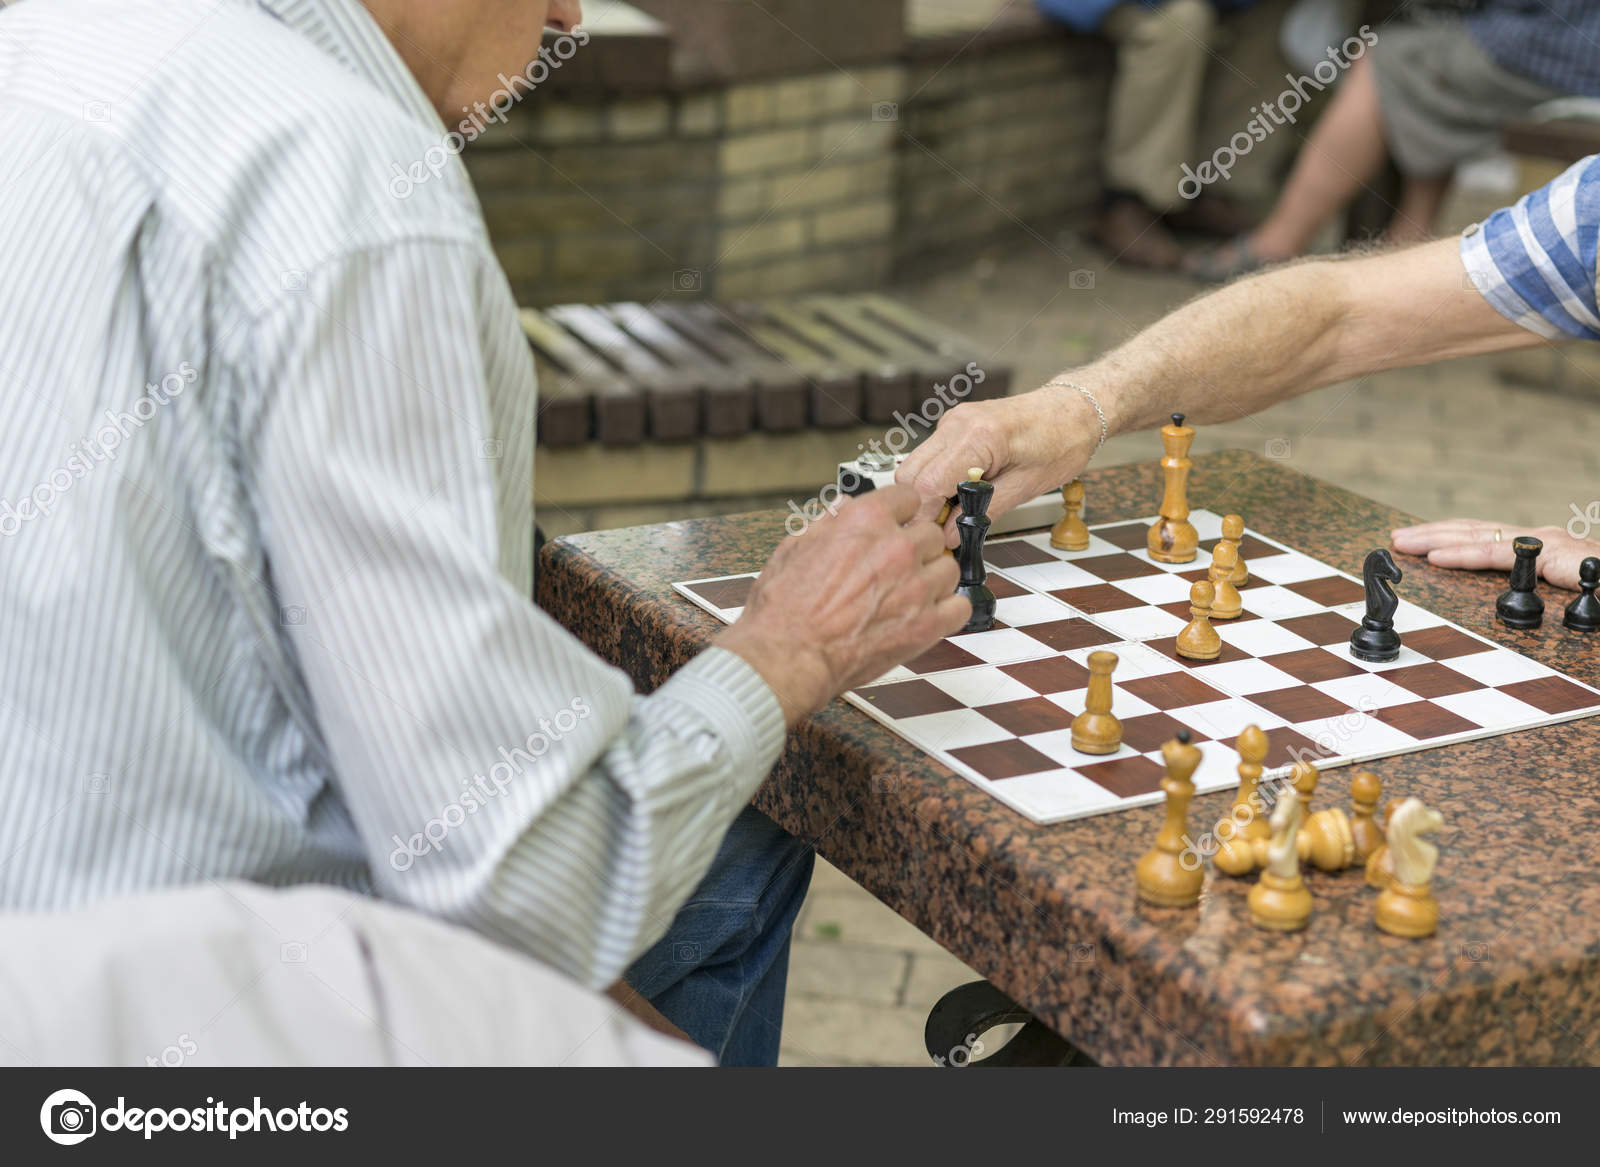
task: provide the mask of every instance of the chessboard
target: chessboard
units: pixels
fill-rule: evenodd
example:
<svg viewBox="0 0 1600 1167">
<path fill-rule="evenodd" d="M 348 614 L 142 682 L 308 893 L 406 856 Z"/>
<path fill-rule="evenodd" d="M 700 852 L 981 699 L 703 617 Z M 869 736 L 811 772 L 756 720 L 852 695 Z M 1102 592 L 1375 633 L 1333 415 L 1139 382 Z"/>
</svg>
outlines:
<svg viewBox="0 0 1600 1167">
<path fill-rule="evenodd" d="M 1203 755 L 1193 780 L 1198 793 L 1237 787 L 1235 741 L 1246 725 L 1258 725 L 1269 738 L 1266 778 L 1282 776 L 1299 759 L 1327 768 L 1538 727 L 1600 713 L 1600 691 L 1402 599 L 1393 622 L 1404 643 L 1398 659 L 1375 665 L 1354 659 L 1348 643 L 1365 610 L 1362 581 L 1249 529 L 1238 550 L 1249 570 L 1241 617 L 1214 623 L 1224 645 L 1219 659 L 1200 663 L 1178 655 L 1175 638 L 1189 619 L 1189 589 L 1206 571 L 1221 531 L 1221 515 L 1199 509 L 1188 516 L 1200 536 L 1200 554 L 1191 564 L 1163 564 L 1144 550 L 1153 517 L 1092 527 L 1087 549 L 1067 552 L 1050 546 L 1048 531 L 988 541 L 984 557 L 998 605 L 993 629 L 949 637 L 921 656 L 844 696 L 850 703 L 1035 823 L 1051 824 L 1161 801 L 1161 745 L 1185 727 Z M 1115 652 L 1112 711 L 1123 724 L 1122 746 L 1104 757 L 1077 752 L 1071 745 L 1070 721 L 1083 709 L 1091 651 Z M 757 572 L 676 583 L 677 592 L 726 623 L 737 619 Z"/>
</svg>

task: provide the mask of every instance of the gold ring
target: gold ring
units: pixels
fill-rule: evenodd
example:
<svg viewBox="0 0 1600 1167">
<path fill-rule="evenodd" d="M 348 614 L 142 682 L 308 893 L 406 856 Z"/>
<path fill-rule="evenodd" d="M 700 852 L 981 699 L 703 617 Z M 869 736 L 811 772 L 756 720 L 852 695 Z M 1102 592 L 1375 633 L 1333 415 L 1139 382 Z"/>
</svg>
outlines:
<svg viewBox="0 0 1600 1167">
<path fill-rule="evenodd" d="M 1503 532 L 1501 528 L 1498 527 L 1494 529 L 1494 541 L 1498 543 L 1503 541 Z"/>
</svg>

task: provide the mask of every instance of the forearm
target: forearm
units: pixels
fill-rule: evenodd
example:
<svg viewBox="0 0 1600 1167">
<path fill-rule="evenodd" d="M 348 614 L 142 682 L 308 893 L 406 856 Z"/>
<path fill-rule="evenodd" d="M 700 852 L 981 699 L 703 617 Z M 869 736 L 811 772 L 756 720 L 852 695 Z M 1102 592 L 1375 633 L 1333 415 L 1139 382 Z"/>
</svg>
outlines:
<svg viewBox="0 0 1600 1167">
<path fill-rule="evenodd" d="M 1343 375 L 1337 357 L 1346 313 L 1338 262 L 1320 261 L 1292 266 L 1235 284 L 1191 301 L 1095 362 L 1061 376 L 1092 390 L 1106 412 L 1110 432 L 1131 432 L 1160 424 L 1170 413 L 1181 412 L 1200 423 L 1222 422 L 1251 414 L 1284 399 L 1334 381 Z"/>
<path fill-rule="evenodd" d="M 1357 258 L 1315 260 L 1261 274 L 1193 300 L 1093 364 L 1062 376 L 1091 388 L 1101 402 L 1113 433 L 1145 429 L 1180 411 L 1199 423 L 1215 423 L 1249 415 L 1290 397 L 1343 380 L 1395 368 L 1549 343 L 1544 338 L 1505 319 L 1489 305 L 1462 267 L 1456 239 L 1446 238 L 1405 250 Z"/>
</svg>

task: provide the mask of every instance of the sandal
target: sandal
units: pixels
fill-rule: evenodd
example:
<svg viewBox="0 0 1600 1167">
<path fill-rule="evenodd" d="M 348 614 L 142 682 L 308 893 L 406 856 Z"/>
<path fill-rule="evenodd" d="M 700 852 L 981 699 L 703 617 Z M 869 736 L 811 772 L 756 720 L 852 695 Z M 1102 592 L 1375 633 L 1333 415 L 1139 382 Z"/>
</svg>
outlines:
<svg viewBox="0 0 1600 1167">
<path fill-rule="evenodd" d="M 1198 281 L 1215 284 L 1226 283 L 1240 276 L 1257 271 L 1269 263 L 1254 251 L 1247 235 L 1239 235 L 1227 244 L 1187 254 L 1182 264 L 1183 272 Z"/>
</svg>

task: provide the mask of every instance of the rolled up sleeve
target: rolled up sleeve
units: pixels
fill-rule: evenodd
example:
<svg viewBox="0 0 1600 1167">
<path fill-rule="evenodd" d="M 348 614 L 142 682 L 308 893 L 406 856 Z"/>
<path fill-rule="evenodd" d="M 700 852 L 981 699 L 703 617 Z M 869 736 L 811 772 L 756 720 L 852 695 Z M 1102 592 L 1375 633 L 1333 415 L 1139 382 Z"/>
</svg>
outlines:
<svg viewBox="0 0 1600 1167">
<path fill-rule="evenodd" d="M 1579 161 L 1553 181 L 1462 233 L 1459 255 L 1470 280 L 1501 316 L 1543 337 L 1600 340 L 1600 314 L 1596 301 L 1596 247 L 1600 224 L 1600 154 Z"/>
<path fill-rule="evenodd" d="M 779 705 L 761 677 L 734 653 L 709 649 L 649 697 L 638 696 L 624 673 L 603 663 L 530 601 L 526 540 L 505 536 L 505 525 L 531 521 L 533 371 L 504 282 L 485 249 L 454 240 L 418 240 L 344 256 L 309 275 L 305 290 L 256 319 L 246 361 L 263 405 L 240 426 L 277 600 L 300 617 L 284 627 L 342 798 L 364 844 L 379 892 L 509 942 L 594 987 L 609 984 L 659 935 L 705 873 L 730 822 L 751 797 L 782 748 L 785 730 Z"/>
</svg>

